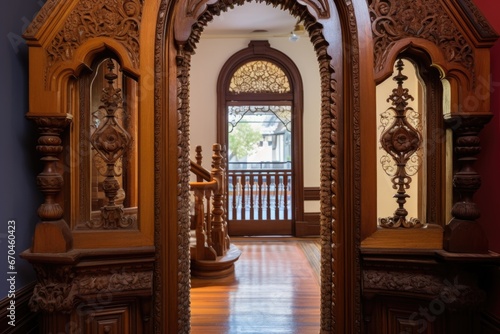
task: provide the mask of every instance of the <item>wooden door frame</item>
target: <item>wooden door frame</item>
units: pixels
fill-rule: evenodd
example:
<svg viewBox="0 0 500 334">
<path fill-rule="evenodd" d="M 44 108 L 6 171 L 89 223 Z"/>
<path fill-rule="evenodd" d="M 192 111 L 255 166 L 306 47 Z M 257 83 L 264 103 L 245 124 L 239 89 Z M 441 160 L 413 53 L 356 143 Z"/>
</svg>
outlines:
<svg viewBox="0 0 500 334">
<path fill-rule="evenodd" d="M 227 107 L 228 89 L 230 81 L 235 71 L 241 66 L 250 61 L 260 60 L 269 62 L 274 64 L 284 71 L 289 80 L 291 89 L 290 93 L 284 94 L 271 94 L 274 95 L 285 95 L 293 102 L 292 107 L 292 210 L 291 234 L 295 235 L 295 227 L 297 221 L 302 221 L 304 216 L 303 181 L 303 114 L 304 110 L 303 103 L 303 86 L 300 72 L 293 60 L 279 50 L 272 48 L 268 41 L 260 40 L 251 40 L 247 48 L 242 49 L 230 56 L 223 66 L 219 73 L 217 84 L 217 142 L 227 147 L 228 142 Z M 256 98 L 252 94 L 245 94 L 250 102 L 252 98 Z M 270 94 L 254 94 L 261 96 Z"/>
<path fill-rule="evenodd" d="M 361 208 L 360 117 L 360 90 L 373 89 L 373 59 L 370 55 L 372 48 L 368 38 L 358 40 L 358 23 L 362 23 L 361 32 L 369 32 L 370 22 L 365 2 L 361 0 L 345 3 L 304 1 L 308 6 L 301 5 L 297 2 L 272 0 L 266 4 L 278 6 L 303 20 L 318 58 L 322 92 L 321 123 L 320 131 L 321 143 L 321 277 L 321 333 L 361 332 L 360 297 L 361 293 L 359 256 Z M 155 242 L 158 260 L 155 283 L 155 328 L 160 329 L 169 329 L 173 332 L 189 332 L 189 294 L 188 209 L 187 186 L 189 178 L 189 70 L 191 57 L 204 26 L 215 16 L 234 6 L 234 1 L 222 1 L 208 6 L 204 0 L 192 8 L 187 0 L 174 3 L 162 2 L 159 11 L 155 47 L 155 116 L 159 120 L 155 126 L 156 157 L 155 162 L 158 173 L 156 180 L 156 200 L 162 199 L 155 208 Z M 363 101 L 368 110 L 374 106 L 374 94 L 369 94 Z M 360 45 L 369 56 L 360 58 Z M 356 17 L 356 11 L 362 11 L 361 20 Z M 178 275 L 166 275 L 174 272 Z"/>
</svg>

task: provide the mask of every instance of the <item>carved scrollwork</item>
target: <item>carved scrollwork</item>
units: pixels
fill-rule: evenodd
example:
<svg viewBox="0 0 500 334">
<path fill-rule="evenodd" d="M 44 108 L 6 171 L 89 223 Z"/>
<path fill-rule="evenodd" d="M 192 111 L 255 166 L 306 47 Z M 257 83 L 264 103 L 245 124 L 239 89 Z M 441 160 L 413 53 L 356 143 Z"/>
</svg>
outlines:
<svg viewBox="0 0 500 334">
<path fill-rule="evenodd" d="M 429 299 L 438 299 L 451 309 L 465 308 L 478 306 L 485 301 L 485 293 L 472 282 L 462 275 L 458 275 L 452 278 L 442 277 L 438 275 L 411 271 L 403 271 L 375 269 L 363 270 L 363 290 L 386 291 L 393 291 L 409 293 L 421 295 Z"/>
<path fill-rule="evenodd" d="M 406 219 L 408 213 L 404 206 L 409 195 L 405 192 L 410 186 L 412 180 L 411 176 L 418 172 L 420 159 L 416 154 L 422 147 L 422 137 L 419 131 L 410 123 L 412 122 L 418 126 L 419 122 L 409 120 L 407 115 L 411 114 L 413 119 L 418 118 L 412 108 L 408 107 L 408 101 L 413 99 L 407 88 L 403 88 L 403 83 L 407 80 L 406 76 L 402 74 L 403 66 L 403 62 L 400 58 L 395 65 L 398 72 L 394 79 L 397 83 L 397 88 L 393 89 L 392 93 L 387 100 L 394 106 L 388 109 L 395 115 L 383 117 L 382 125 L 384 128 L 380 138 L 380 143 L 382 147 L 393 160 L 391 165 L 389 157 L 383 156 L 381 160 L 382 165 L 387 174 L 390 169 L 395 169 L 395 171 L 391 176 L 393 188 L 398 190 L 394 196 L 397 200 L 398 206 L 393 216 L 385 218 L 379 218 L 379 223 L 381 227 L 394 228 L 403 227 L 410 228 L 423 226 L 419 219 L 415 218 Z M 392 119 L 392 124 L 388 125 L 388 119 Z"/>
<path fill-rule="evenodd" d="M 77 289 L 73 282 L 75 275 L 71 266 L 64 266 L 52 268 L 38 265 L 33 265 L 37 273 L 38 282 L 35 286 L 32 296 L 29 303 L 31 310 L 35 312 L 41 311 L 50 312 L 59 312 L 68 313 L 72 311 L 73 307 L 74 299 L 77 294 Z"/>
<path fill-rule="evenodd" d="M 67 19 L 63 27 L 55 37 L 47 51 L 48 53 L 48 66 L 49 68 L 58 62 L 71 59 L 76 49 L 89 39 L 102 36 L 112 38 L 121 42 L 127 49 L 132 60 L 137 67 L 139 64 L 139 35 L 142 13 L 142 1 L 138 0 L 100 0 L 90 1 L 86 0 L 80 2 Z"/>
<path fill-rule="evenodd" d="M 125 291 L 142 290 L 148 290 L 152 289 L 152 272 L 148 271 L 144 272 L 126 271 L 116 273 L 111 273 L 86 275 L 79 277 L 77 282 L 79 294 L 109 293 Z"/>
<path fill-rule="evenodd" d="M 35 287 L 30 303 L 30 308 L 35 312 L 41 311 L 46 312 L 57 312 L 68 313 L 74 310 L 75 299 L 81 296 L 102 293 L 112 293 L 126 291 L 128 292 L 136 290 L 152 290 L 153 282 L 153 275 L 151 270 L 148 266 L 138 265 L 121 268 L 120 271 L 110 270 L 104 270 L 101 268 L 85 269 L 79 272 L 71 265 L 64 266 L 38 265 L 34 265 L 37 275 L 38 281 Z"/>
<path fill-rule="evenodd" d="M 381 71 L 392 45 L 399 40 L 410 37 L 422 38 L 430 41 L 441 49 L 447 61 L 456 63 L 473 72 L 474 60 L 473 48 L 451 19 L 442 5 L 438 0 L 397 0 L 371 0 L 369 6 L 373 37 L 374 37 L 375 71 Z"/>
</svg>

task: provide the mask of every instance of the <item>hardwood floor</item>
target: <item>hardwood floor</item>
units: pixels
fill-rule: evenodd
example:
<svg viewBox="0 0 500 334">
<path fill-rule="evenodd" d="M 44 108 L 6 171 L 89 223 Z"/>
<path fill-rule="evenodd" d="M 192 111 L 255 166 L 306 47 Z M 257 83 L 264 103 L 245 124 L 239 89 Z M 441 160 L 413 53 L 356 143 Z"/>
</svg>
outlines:
<svg viewBox="0 0 500 334">
<path fill-rule="evenodd" d="M 320 323 L 320 288 L 317 275 L 313 270 L 300 244 L 301 241 L 254 241 L 250 242 L 232 241 L 242 252 L 240 259 L 236 262 L 234 275 L 221 279 L 192 279 L 191 298 L 191 334 L 218 334 L 251 333 L 267 334 L 278 333 L 315 334 L 319 333 Z"/>
</svg>

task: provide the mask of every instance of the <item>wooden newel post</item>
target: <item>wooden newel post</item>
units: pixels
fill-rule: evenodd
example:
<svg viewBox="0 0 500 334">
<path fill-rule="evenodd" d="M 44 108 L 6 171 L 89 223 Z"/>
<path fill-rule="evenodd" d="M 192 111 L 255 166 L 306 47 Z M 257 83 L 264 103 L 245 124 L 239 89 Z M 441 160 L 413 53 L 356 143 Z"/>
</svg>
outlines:
<svg viewBox="0 0 500 334">
<path fill-rule="evenodd" d="M 38 128 L 40 135 L 38 139 L 37 151 L 42 155 L 41 160 L 44 165 L 43 171 L 37 176 L 37 184 L 44 197 L 44 203 L 41 204 L 37 211 L 40 221 L 36 226 L 31 249 L 32 253 L 62 253 L 66 252 L 72 248 L 72 236 L 68 224 L 63 220 L 64 210 L 56 199 L 63 187 L 63 178 L 58 168 L 57 163 L 59 160 L 58 156 L 62 153 L 63 149 L 62 140 L 60 136 L 66 127 L 71 123 L 72 117 L 66 114 L 59 116 L 32 116 L 28 115 L 27 117 L 35 122 Z"/>
<path fill-rule="evenodd" d="M 224 218 L 224 195 L 225 183 L 223 171 L 221 167 L 222 158 L 221 151 L 221 144 L 214 144 L 213 147 L 212 166 L 211 175 L 212 179 L 216 179 L 219 185 L 213 194 L 212 224 L 212 246 L 216 251 L 218 256 L 223 256 L 226 250 L 226 228 Z"/>
<path fill-rule="evenodd" d="M 488 253 L 488 241 L 484 232 L 479 224 L 475 220 L 480 217 L 480 212 L 476 204 L 473 200 L 474 193 L 480 188 L 481 182 L 480 175 L 474 170 L 473 165 L 477 159 L 475 156 L 481 151 L 479 133 L 483 127 L 491 118 L 491 114 L 470 115 L 455 115 L 446 120 L 447 124 L 451 127 L 454 133 L 454 152 L 458 166 L 455 170 L 453 177 L 453 187 L 457 197 L 451 212 L 453 217 L 445 229 L 443 243 L 443 249 L 449 252 L 464 253 Z"/>
</svg>

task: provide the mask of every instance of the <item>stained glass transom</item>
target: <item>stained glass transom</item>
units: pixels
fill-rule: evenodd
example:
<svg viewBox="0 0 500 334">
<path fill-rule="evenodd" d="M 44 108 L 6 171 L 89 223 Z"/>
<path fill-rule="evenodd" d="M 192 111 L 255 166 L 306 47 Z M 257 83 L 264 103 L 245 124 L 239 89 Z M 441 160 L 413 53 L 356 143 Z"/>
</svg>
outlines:
<svg viewBox="0 0 500 334">
<path fill-rule="evenodd" d="M 246 63 L 236 70 L 230 81 L 229 91 L 232 93 L 286 93 L 290 92 L 290 84 L 288 78 L 281 68 L 270 62 L 258 60 L 260 61 L 251 61 Z"/>
</svg>

